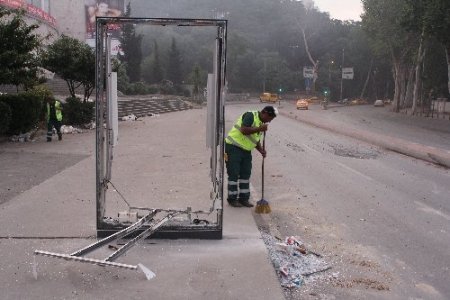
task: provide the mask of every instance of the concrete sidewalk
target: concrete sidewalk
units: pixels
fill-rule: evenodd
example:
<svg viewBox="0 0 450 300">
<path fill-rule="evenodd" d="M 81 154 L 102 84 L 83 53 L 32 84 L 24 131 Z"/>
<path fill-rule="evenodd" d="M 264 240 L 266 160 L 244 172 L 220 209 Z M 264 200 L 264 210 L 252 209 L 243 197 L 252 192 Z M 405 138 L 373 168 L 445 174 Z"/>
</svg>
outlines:
<svg viewBox="0 0 450 300">
<path fill-rule="evenodd" d="M 367 106 L 356 106 L 352 107 L 344 106 L 329 107 L 328 110 L 322 110 L 319 105 L 310 105 L 309 111 L 296 111 L 294 103 L 286 102 L 280 107 L 280 113 L 284 116 L 298 120 L 317 127 L 348 136 L 379 146 L 383 148 L 423 160 L 450 168 L 450 148 L 448 143 L 450 140 L 450 121 L 441 119 L 442 120 L 411 117 L 399 114 L 395 114 L 395 119 L 392 112 L 388 112 L 386 108 L 375 108 Z M 341 113 L 336 116 L 336 112 Z"/>
<path fill-rule="evenodd" d="M 0 252 L 2 299 L 284 299 L 284 295 L 262 239 L 250 209 L 224 206 L 224 231 L 222 240 L 151 240 L 135 246 L 116 261 L 128 264 L 142 264 L 156 273 L 156 277 L 148 282 L 143 273 L 128 270 L 104 267 L 32 255 L 35 249 L 68 254 L 95 241 L 95 157 L 92 151 L 95 144 L 95 131 L 74 136 L 65 135 L 62 142 L 46 143 L 42 141 L 25 145 L 10 144 L 4 145 L 5 151 L 24 151 L 37 154 L 66 153 L 87 157 L 2 204 L 0 211 Z M 160 204 L 186 206 L 187 199 L 193 200 L 195 205 L 203 206 L 202 199 L 193 197 L 199 192 L 208 191 L 204 186 L 195 186 L 209 175 L 209 156 L 205 155 L 204 130 L 206 109 L 195 109 L 145 118 L 141 121 L 120 123 L 119 147 L 115 153 L 115 161 L 119 166 L 113 170 L 113 181 L 134 205 L 155 198 Z M 110 249 L 103 248 L 87 256 L 103 259 L 112 253 Z M 113 208 L 124 208 L 123 203 L 114 198 L 108 209 L 114 214 Z M 164 183 L 158 181 L 163 174 L 173 179 Z M 37 263 L 37 281 L 33 275 L 33 262 Z M 169 149 L 159 150 L 161 143 L 172 145 Z M 190 148 L 194 144 L 202 150 L 198 153 Z M 192 132 L 200 133 L 191 138 Z M 173 161 L 183 164 L 177 166 Z"/>
</svg>

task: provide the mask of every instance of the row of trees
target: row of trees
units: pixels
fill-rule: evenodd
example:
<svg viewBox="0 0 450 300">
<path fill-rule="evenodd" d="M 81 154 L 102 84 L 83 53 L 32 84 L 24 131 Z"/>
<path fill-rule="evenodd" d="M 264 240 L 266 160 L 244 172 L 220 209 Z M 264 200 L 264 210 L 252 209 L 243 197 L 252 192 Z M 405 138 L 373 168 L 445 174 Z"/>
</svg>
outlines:
<svg viewBox="0 0 450 300">
<path fill-rule="evenodd" d="M 450 92 L 450 79 L 445 76 L 448 68 L 450 72 L 449 56 L 450 50 L 450 2 L 446 0 L 363 0 L 364 10 L 362 21 L 364 28 L 369 34 L 372 48 L 377 56 L 389 58 L 389 62 L 392 67 L 394 82 L 394 106 L 396 111 L 405 107 L 411 107 L 414 114 L 422 101 L 431 98 L 434 94 L 443 96 Z"/>
<path fill-rule="evenodd" d="M 427 97 L 431 89 L 436 96 L 447 95 L 447 70 L 443 45 L 448 37 L 448 1 L 442 0 L 423 1 L 403 0 L 363 0 L 365 10 L 361 22 L 347 22 L 331 19 L 327 13 L 320 12 L 313 6 L 305 6 L 302 1 L 288 0 L 248 0 L 244 2 L 235 0 L 198 0 L 195 6 L 188 0 L 155 1 L 132 0 L 133 13 L 129 10 L 128 15 L 136 17 L 205 18 L 219 17 L 228 19 L 227 78 L 231 92 L 275 91 L 280 89 L 284 91 L 304 90 L 303 66 L 312 67 L 317 75 L 313 86 L 318 91 L 326 87 L 330 88 L 334 99 L 340 98 L 341 76 L 342 67 L 354 67 L 354 80 L 343 80 L 343 97 L 393 98 L 400 107 L 412 106 L 414 102 L 414 88 L 406 87 L 413 72 L 413 78 L 422 78 L 422 85 L 416 92 L 416 99 Z M 125 55 L 135 52 L 130 57 L 141 58 L 139 63 L 129 69 L 128 77 L 133 80 L 142 80 L 152 83 L 164 78 L 176 82 L 191 82 L 195 65 L 204 74 L 212 71 L 212 60 L 213 52 L 214 32 L 201 28 L 153 28 L 149 26 L 132 26 L 130 32 L 124 31 L 123 42 Z M 136 47 L 133 43 L 138 37 L 141 47 Z M 422 39 L 421 55 L 417 52 Z M 404 92 L 400 93 L 401 85 L 405 85 Z M 400 76 L 407 78 L 401 84 Z M 420 59 L 421 67 L 416 71 Z M 128 43 L 135 46 L 127 48 Z M 140 74 L 132 73 L 138 69 Z M 128 64 L 127 58 L 122 63 Z"/>
<path fill-rule="evenodd" d="M 312 86 L 318 91 L 324 88 L 330 88 L 334 99 L 340 98 L 341 78 L 341 67 L 354 67 L 355 79 L 343 81 L 343 97 L 394 98 L 396 110 L 407 106 L 415 107 L 430 95 L 441 96 L 448 95 L 447 72 L 449 45 L 449 2 L 444 0 L 363 0 L 364 12 L 361 22 L 344 22 L 332 19 L 312 6 L 305 7 L 302 1 L 288 0 L 248 0 L 244 2 L 235 0 L 198 0 L 194 7 L 190 0 L 153 1 L 133 0 L 127 7 L 126 15 L 137 17 L 203 18 L 219 17 L 228 19 L 227 75 L 230 92 L 282 91 L 305 90 L 305 82 L 302 72 L 305 66 L 313 67 L 316 76 Z M 124 24 L 121 39 L 123 54 L 118 56 L 116 67 L 119 73 L 119 86 L 125 91 L 129 84 L 150 84 L 169 82 L 177 86 L 183 83 L 197 83 L 196 91 L 206 83 L 206 73 L 211 72 L 215 34 L 215 29 L 183 27 L 157 27 L 129 24 Z M 74 95 L 75 88 L 79 85 L 84 87 L 86 99 L 92 93 L 94 74 L 94 55 L 86 44 L 64 36 L 44 50 L 41 46 L 43 40 L 32 32 L 36 25 L 18 27 L 20 15 L 4 18 L 7 11 L 2 10 L 2 24 L 11 26 L 2 32 L 1 65 L 0 83 L 20 85 L 27 88 L 40 81 L 33 76 L 40 66 L 57 73 L 68 82 L 70 93 Z M 23 53 L 17 58 L 10 58 L 15 53 Z M 21 27 L 14 35 L 9 33 Z"/>
</svg>

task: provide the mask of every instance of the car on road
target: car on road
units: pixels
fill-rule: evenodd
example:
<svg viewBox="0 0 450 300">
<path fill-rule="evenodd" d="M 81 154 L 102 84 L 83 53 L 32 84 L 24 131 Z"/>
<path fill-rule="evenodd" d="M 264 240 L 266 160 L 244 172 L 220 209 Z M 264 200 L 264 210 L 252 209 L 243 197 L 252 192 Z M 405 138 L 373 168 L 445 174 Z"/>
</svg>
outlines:
<svg viewBox="0 0 450 300">
<path fill-rule="evenodd" d="M 279 98 L 278 94 L 265 92 L 266 93 L 262 93 L 259 98 L 260 98 L 260 102 L 270 102 L 274 103 L 278 101 L 279 99 Z"/>
<path fill-rule="evenodd" d="M 304 110 L 308 110 L 309 104 L 308 100 L 306 99 L 298 99 L 296 103 L 296 106 L 297 110 L 301 110 L 300 109 Z"/>
<path fill-rule="evenodd" d="M 379 99 L 375 101 L 374 104 L 375 107 L 383 107 L 384 105 L 384 104 L 383 100 L 382 100 Z"/>
</svg>

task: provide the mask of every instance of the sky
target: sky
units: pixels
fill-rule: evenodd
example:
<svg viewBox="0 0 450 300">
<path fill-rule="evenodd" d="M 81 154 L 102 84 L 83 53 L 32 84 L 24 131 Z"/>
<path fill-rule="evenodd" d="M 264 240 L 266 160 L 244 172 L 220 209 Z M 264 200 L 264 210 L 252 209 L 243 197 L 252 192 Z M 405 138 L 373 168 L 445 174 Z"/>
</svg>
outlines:
<svg viewBox="0 0 450 300">
<path fill-rule="evenodd" d="M 352 20 L 359 21 L 361 20 L 360 16 L 363 11 L 362 4 L 360 0 L 314 0 L 315 6 L 321 11 L 328 12 L 331 18 L 343 20 Z"/>
</svg>

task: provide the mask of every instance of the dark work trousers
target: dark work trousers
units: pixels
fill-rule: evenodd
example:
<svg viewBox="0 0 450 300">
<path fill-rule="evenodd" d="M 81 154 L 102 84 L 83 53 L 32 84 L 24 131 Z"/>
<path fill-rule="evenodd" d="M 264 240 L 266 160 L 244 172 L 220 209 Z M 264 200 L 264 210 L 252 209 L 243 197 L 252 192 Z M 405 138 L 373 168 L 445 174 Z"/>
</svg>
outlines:
<svg viewBox="0 0 450 300">
<path fill-rule="evenodd" d="M 56 130 L 58 135 L 58 139 L 61 140 L 62 138 L 61 130 L 62 122 L 55 119 L 51 119 L 48 121 L 47 140 L 47 141 L 51 141 L 52 140 L 52 136 L 53 126 Z"/>
<path fill-rule="evenodd" d="M 252 165 L 252 156 L 251 151 L 247 151 L 240 148 L 231 144 L 225 143 L 225 150 L 227 157 L 226 163 L 228 178 L 228 192 L 227 201 L 248 201 L 250 197 L 249 178 L 250 180 Z"/>
</svg>

